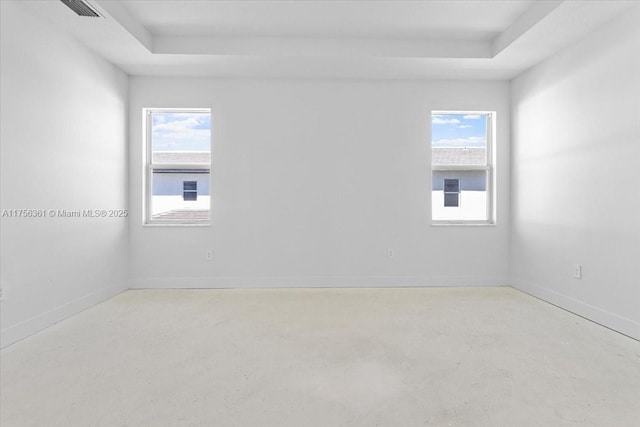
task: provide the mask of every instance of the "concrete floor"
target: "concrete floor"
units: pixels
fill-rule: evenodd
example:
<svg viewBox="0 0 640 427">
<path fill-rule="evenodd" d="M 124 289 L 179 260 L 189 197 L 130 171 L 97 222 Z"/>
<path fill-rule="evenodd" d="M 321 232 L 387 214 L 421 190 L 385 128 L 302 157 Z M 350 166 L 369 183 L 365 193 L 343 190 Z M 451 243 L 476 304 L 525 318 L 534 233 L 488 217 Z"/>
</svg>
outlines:
<svg viewBox="0 0 640 427">
<path fill-rule="evenodd" d="M 536 426 L 638 426 L 640 418 L 640 343 L 509 288 L 431 288 L 417 289 L 187 290 L 129 291 L 1 351 L 1 426 L 24 426 Z"/>
</svg>

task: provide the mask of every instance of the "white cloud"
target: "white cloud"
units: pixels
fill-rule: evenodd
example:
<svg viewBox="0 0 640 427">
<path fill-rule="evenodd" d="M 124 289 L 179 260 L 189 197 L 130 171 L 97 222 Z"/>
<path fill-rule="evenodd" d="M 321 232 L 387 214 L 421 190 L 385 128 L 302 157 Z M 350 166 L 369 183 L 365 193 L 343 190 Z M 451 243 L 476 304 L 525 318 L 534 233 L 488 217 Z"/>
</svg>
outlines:
<svg viewBox="0 0 640 427">
<path fill-rule="evenodd" d="M 463 129 L 468 128 L 472 128 L 472 126 L 468 125 L 462 125 L 457 128 Z"/>
<path fill-rule="evenodd" d="M 431 146 L 438 147 L 486 147 L 486 137 L 469 137 L 467 138 L 444 138 L 433 142 Z"/>
<path fill-rule="evenodd" d="M 192 119 L 185 119 L 187 120 L 176 121 L 172 121 L 168 123 L 162 123 L 154 125 L 154 132 L 162 134 L 177 134 L 190 133 L 197 126 L 197 122 Z"/>
<path fill-rule="evenodd" d="M 440 125 L 441 124 L 461 124 L 460 120 L 453 118 L 451 119 L 443 118 L 443 116 L 438 115 L 434 115 L 432 118 L 432 123 Z"/>
<path fill-rule="evenodd" d="M 472 120 L 479 119 L 483 117 L 483 115 L 477 114 L 471 114 L 469 115 L 464 115 L 463 118 L 467 120 Z"/>
<path fill-rule="evenodd" d="M 157 116 L 153 125 L 153 129 L 154 149 L 159 150 L 181 150 L 208 149 L 210 138 L 210 130 L 205 126 L 203 127 L 205 117 L 201 115 L 187 114 L 176 114 L 172 116 L 172 120 L 167 121 L 161 114 Z"/>
</svg>

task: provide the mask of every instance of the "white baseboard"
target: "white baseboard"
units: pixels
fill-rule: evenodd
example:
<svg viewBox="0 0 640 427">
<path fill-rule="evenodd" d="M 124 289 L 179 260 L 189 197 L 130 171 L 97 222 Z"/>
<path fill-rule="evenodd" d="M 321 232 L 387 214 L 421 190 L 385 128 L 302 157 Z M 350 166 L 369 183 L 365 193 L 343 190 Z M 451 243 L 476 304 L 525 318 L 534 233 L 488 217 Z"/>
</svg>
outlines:
<svg viewBox="0 0 640 427">
<path fill-rule="evenodd" d="M 571 312 L 608 328 L 640 341 L 640 322 L 635 321 L 618 315 L 563 294 L 554 291 L 534 284 L 521 281 L 514 281 L 513 287 L 521 291 Z"/>
<path fill-rule="evenodd" d="M 131 289 L 196 289 L 219 288 L 296 288 L 313 287 L 320 288 L 324 287 L 331 288 L 339 287 L 350 288 L 396 287 L 465 287 L 506 286 L 507 280 L 503 278 L 480 278 L 476 276 L 450 277 L 376 276 L 306 276 L 302 277 L 288 276 L 279 277 L 273 276 L 264 277 L 233 276 L 231 277 L 223 277 L 167 278 L 163 277 L 131 279 L 130 284 Z"/>
<path fill-rule="evenodd" d="M 121 287 L 99 291 L 84 296 L 50 310 L 40 315 L 31 318 L 1 330 L 0 333 L 0 348 L 5 348 L 16 342 L 28 337 L 61 321 L 85 310 L 97 304 L 113 297 L 127 290 L 126 284 Z"/>
</svg>

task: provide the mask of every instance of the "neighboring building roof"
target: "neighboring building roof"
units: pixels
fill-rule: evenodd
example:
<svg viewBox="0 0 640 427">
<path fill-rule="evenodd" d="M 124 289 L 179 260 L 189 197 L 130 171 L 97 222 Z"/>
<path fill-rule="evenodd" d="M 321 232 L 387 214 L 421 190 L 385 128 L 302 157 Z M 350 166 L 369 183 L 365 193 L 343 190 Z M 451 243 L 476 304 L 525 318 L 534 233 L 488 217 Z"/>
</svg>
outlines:
<svg viewBox="0 0 640 427">
<path fill-rule="evenodd" d="M 432 147 L 432 165 L 482 165 L 486 163 L 486 149 L 483 147 Z"/>
<path fill-rule="evenodd" d="M 174 221 L 190 221 L 194 222 L 201 221 L 208 221 L 211 217 L 209 209 L 179 209 L 153 215 L 153 220 Z"/>
<path fill-rule="evenodd" d="M 432 164 L 437 165 L 481 165 L 486 163 L 486 149 L 482 147 L 434 147 L 432 150 Z M 212 155 L 208 152 L 153 152 L 153 163 L 160 164 L 210 164 Z"/>
<path fill-rule="evenodd" d="M 153 163 L 158 164 L 210 164 L 211 160 L 211 156 L 210 152 L 181 152 L 176 151 L 172 152 L 153 152 Z"/>
</svg>

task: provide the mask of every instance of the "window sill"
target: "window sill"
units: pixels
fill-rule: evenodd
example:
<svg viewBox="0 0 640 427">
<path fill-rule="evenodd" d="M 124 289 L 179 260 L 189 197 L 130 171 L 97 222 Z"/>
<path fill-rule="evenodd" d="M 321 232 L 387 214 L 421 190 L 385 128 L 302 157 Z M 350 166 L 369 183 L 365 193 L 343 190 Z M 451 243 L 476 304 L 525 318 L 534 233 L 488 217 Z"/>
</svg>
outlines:
<svg viewBox="0 0 640 427">
<path fill-rule="evenodd" d="M 494 222 L 483 222 L 461 221 L 440 221 L 436 222 L 432 222 L 430 226 L 439 227 L 449 227 L 453 226 L 474 227 L 496 227 L 497 224 Z"/>
<path fill-rule="evenodd" d="M 167 223 L 157 222 L 153 222 L 151 223 L 143 223 L 143 227 L 208 227 L 212 225 L 210 222 L 204 223 Z"/>
</svg>

